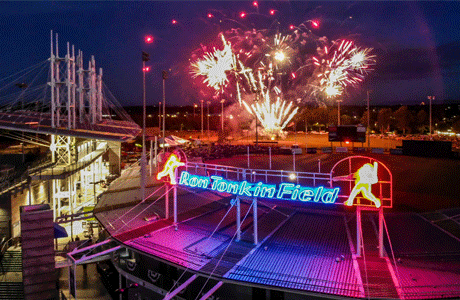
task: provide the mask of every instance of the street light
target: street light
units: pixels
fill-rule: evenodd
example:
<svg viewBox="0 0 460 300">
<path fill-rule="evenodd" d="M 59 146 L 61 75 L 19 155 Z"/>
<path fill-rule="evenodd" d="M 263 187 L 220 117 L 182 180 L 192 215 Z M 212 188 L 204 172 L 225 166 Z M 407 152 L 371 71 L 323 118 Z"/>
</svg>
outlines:
<svg viewBox="0 0 460 300">
<path fill-rule="evenodd" d="M 197 108 L 197 104 L 194 104 L 193 107 L 193 116 L 195 119 L 196 114 L 195 116 L 195 109 Z"/>
<path fill-rule="evenodd" d="M 429 102 L 429 134 L 431 137 L 432 133 L 432 100 L 435 100 L 435 96 L 428 96 Z"/>
<path fill-rule="evenodd" d="M 145 77 L 145 73 L 149 71 L 150 70 L 145 67 L 145 62 L 150 60 L 149 55 L 149 54 L 143 51 L 142 52 L 142 58 L 143 68 L 142 67 L 143 74 L 143 116 L 142 145 L 141 168 L 141 186 L 142 202 L 145 198 L 145 183 L 146 155 L 145 142 L 146 120 L 146 98 Z"/>
<path fill-rule="evenodd" d="M 159 102 L 159 108 L 158 117 L 159 121 L 158 126 L 161 133 L 162 124 L 161 126 L 162 123 L 161 118 L 162 108 L 161 104 L 162 106 L 162 102 Z"/>
<path fill-rule="evenodd" d="M 208 143 L 210 139 L 209 134 L 210 134 L 209 129 L 209 107 L 210 101 L 207 101 L 207 131 Z"/>
<path fill-rule="evenodd" d="M 165 70 L 162 71 L 163 87 L 163 135 L 163 151 L 165 148 L 165 121 L 166 117 L 165 110 L 166 103 L 165 94 L 165 80 L 167 79 L 168 75 L 167 71 Z"/>
<path fill-rule="evenodd" d="M 337 100 L 338 106 L 338 126 L 342 125 L 341 124 L 340 115 L 340 103 L 344 100 Z"/>
<path fill-rule="evenodd" d="M 370 109 L 369 102 L 370 104 L 369 96 L 370 92 L 372 92 L 373 91 L 367 90 L 367 132 L 368 148 L 370 148 Z"/>
<path fill-rule="evenodd" d="M 258 147 L 258 121 L 257 112 L 255 116 L 256 118 L 256 125 L 255 123 L 256 127 L 256 147 Z M 258 94 L 256 94 L 256 99 L 255 101 L 257 106 L 258 98 Z"/>
<path fill-rule="evenodd" d="M 221 129 L 223 133 L 224 130 L 224 105 L 225 99 L 222 99 L 221 102 Z"/>
<path fill-rule="evenodd" d="M 200 100 L 201 102 L 201 136 L 203 139 L 204 135 L 204 111 L 203 106 L 204 100 Z"/>
</svg>

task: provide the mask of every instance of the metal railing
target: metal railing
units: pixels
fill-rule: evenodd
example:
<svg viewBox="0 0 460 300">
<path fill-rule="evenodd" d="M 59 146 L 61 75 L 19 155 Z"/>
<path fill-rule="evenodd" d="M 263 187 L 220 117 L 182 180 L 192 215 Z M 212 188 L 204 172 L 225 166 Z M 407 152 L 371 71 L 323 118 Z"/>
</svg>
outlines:
<svg viewBox="0 0 460 300">
<path fill-rule="evenodd" d="M 87 155 L 76 163 L 70 165 L 56 166 L 52 166 L 51 171 L 47 171 L 46 174 L 47 176 L 51 175 L 52 176 L 63 174 L 73 173 L 82 169 L 86 167 L 92 163 L 106 152 L 109 148 L 107 144 L 102 147 L 100 147 L 93 151 L 98 151 L 98 153 L 93 152 Z M 40 178 L 45 175 L 40 168 L 40 171 L 34 172 L 33 176 Z"/>
<path fill-rule="evenodd" d="M 189 162 L 185 165 L 186 171 L 199 175 L 208 176 L 221 176 L 228 180 L 235 180 L 237 181 L 246 180 L 250 182 L 255 182 L 263 180 L 267 183 L 272 183 L 284 182 L 309 184 L 315 186 L 319 184 L 326 185 L 330 183 L 330 173 L 299 172 L 297 171 L 275 170 L 259 169 L 248 169 L 229 166 L 200 163 Z"/>
<path fill-rule="evenodd" d="M 19 242 L 20 244 L 21 237 L 12 237 L 2 244 L 1 246 L 0 253 L 2 259 L 4 255 L 9 248 L 14 245 L 18 245 Z"/>
</svg>

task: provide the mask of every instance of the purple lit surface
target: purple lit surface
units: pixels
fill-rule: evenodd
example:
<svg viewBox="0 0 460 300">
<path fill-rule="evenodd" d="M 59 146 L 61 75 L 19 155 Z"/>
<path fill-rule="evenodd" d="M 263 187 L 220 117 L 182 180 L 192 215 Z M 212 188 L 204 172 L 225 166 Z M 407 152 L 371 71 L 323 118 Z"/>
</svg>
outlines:
<svg viewBox="0 0 460 300">
<path fill-rule="evenodd" d="M 425 214 L 407 213 L 384 213 L 392 248 L 386 239 L 384 244 L 388 259 L 380 259 L 370 245 L 365 245 L 365 257 L 354 260 L 352 247 L 356 247 L 356 220 L 354 210 L 320 210 L 316 207 L 306 207 L 274 202 L 267 199 L 258 200 L 258 245 L 254 245 L 253 211 L 249 199 L 241 199 L 242 232 L 240 241 L 236 241 L 236 208 L 229 203 L 233 197 L 215 192 L 178 187 L 178 222 L 176 230 L 172 222 L 172 194 L 170 198 L 170 218 L 166 220 L 145 220 L 155 214 L 164 217 L 164 187 L 153 182 L 148 185 L 147 194 L 155 194 L 141 205 L 134 200 L 139 194 L 136 188 L 138 184 L 131 173 L 127 173 L 111 185 L 112 193 L 105 194 L 98 204 L 96 216 L 114 238 L 136 250 L 188 269 L 188 271 L 233 280 L 239 284 L 252 284 L 308 293 L 323 293 L 351 297 L 375 297 L 396 297 L 395 291 L 406 299 L 425 299 L 460 296 L 460 265 L 458 259 L 460 252 L 460 241 L 448 234 L 439 226 L 446 222 L 457 227 L 457 210 L 443 210 Z M 386 279 L 394 287 L 390 290 L 373 290 L 372 280 L 367 287 L 364 263 L 367 270 L 389 266 L 390 272 Z M 377 238 L 376 225 L 377 217 L 368 213 L 363 220 L 367 234 L 366 241 Z M 392 249 L 395 255 L 393 260 Z"/>
</svg>

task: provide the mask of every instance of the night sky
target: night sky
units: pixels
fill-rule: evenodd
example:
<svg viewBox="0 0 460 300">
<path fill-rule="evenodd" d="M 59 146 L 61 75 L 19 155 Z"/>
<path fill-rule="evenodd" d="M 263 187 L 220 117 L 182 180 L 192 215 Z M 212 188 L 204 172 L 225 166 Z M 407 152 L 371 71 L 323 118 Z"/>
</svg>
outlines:
<svg viewBox="0 0 460 300">
<path fill-rule="evenodd" d="M 281 31 L 289 32 L 289 24 L 297 25 L 309 19 L 317 19 L 322 23 L 315 33 L 330 39 L 351 38 L 360 46 L 373 48 L 378 61 L 373 74 L 367 78 L 361 87 L 348 95 L 343 104 L 365 104 L 366 89 L 372 90 L 371 99 L 373 104 L 413 104 L 426 101 L 426 95 L 435 95 L 439 103 L 460 100 L 460 1 L 429 1 L 425 2 L 407 1 L 359 1 L 353 2 L 259 1 L 259 15 L 251 1 L 213 1 L 89 2 L 59 2 L 53 1 L 35 2 L 0 2 L 0 37 L 2 41 L 0 55 L 0 79 L 45 60 L 49 57 L 50 29 L 59 34 L 60 49 L 64 50 L 67 41 L 83 51 L 86 62 L 91 55 L 95 56 L 97 68 L 102 67 L 104 71 L 104 82 L 122 105 L 141 105 L 142 99 L 141 50 L 150 53 L 152 70 L 147 76 L 147 100 L 150 105 L 158 103 L 162 98 L 161 69 L 171 69 L 171 75 L 166 84 L 166 95 L 168 104 L 189 105 L 199 101 L 197 88 L 192 85 L 188 67 L 191 52 L 202 44 L 207 45 L 215 41 L 220 30 L 240 26 L 260 29 L 268 27 L 277 17 Z M 142 39 L 147 34 L 153 34 L 155 41 L 147 46 Z M 242 10 L 250 14 L 243 20 L 237 16 Z M 268 16 L 269 9 L 277 9 L 276 16 Z M 212 13 L 215 18 L 207 19 L 207 13 Z M 177 20 L 177 24 L 172 24 L 173 19 Z"/>
</svg>

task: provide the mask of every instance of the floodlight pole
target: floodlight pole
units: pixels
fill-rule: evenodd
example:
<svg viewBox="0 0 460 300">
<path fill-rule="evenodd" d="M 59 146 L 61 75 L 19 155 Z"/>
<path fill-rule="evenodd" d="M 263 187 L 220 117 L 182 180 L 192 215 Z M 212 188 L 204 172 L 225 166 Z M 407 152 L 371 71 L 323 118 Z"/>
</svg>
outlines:
<svg viewBox="0 0 460 300">
<path fill-rule="evenodd" d="M 258 147 L 258 119 L 257 114 L 255 111 L 256 125 L 255 123 L 256 129 L 256 147 Z M 257 107 L 258 99 L 258 94 L 256 91 L 256 97 L 255 99 L 256 105 Z"/>
<path fill-rule="evenodd" d="M 208 144 L 210 141 L 210 135 L 209 120 L 209 107 L 210 101 L 207 101 L 207 130 Z"/>
<path fill-rule="evenodd" d="M 271 151 L 271 147 L 269 147 L 269 168 L 271 171 L 272 167 L 272 160 Z"/>
<path fill-rule="evenodd" d="M 162 126 L 162 118 L 161 120 L 162 109 L 161 104 L 162 106 L 162 102 L 159 102 L 159 113 L 158 111 L 159 126 L 158 126 L 161 134 Z"/>
<path fill-rule="evenodd" d="M 149 164 L 149 175 L 152 176 L 153 170 L 153 158 L 154 160 L 153 151 L 153 141 L 154 140 L 150 139 L 150 146 L 149 155 L 150 159 Z"/>
<path fill-rule="evenodd" d="M 431 138 L 432 132 L 432 100 L 435 100 L 435 96 L 428 96 L 429 102 L 429 134 Z"/>
<path fill-rule="evenodd" d="M 204 107 L 203 109 L 204 100 L 200 100 L 201 102 L 201 138 L 203 138 L 204 134 Z"/>
<path fill-rule="evenodd" d="M 158 138 L 159 137 L 155 136 L 154 154 L 155 159 L 154 163 L 156 168 L 157 166 L 158 168 L 157 154 L 158 156 Z"/>
<path fill-rule="evenodd" d="M 143 69 L 142 67 L 143 75 L 143 120 L 142 141 L 142 146 L 141 167 L 141 179 L 140 177 L 141 185 L 141 201 L 145 201 L 145 165 L 146 155 L 145 142 L 146 120 L 146 99 L 145 78 L 145 71 L 146 73 L 145 64 L 145 59 L 143 59 Z"/>
<path fill-rule="evenodd" d="M 163 84 L 163 133 L 163 151 L 165 148 L 165 121 L 166 117 L 165 110 L 166 103 L 165 94 L 165 80 L 166 80 L 168 75 L 167 71 L 163 70 L 162 72 Z"/>
<path fill-rule="evenodd" d="M 337 100 L 338 106 L 338 126 L 342 125 L 341 124 L 340 115 L 340 103 L 343 101 L 341 100 Z"/>
<path fill-rule="evenodd" d="M 225 100 L 223 98 L 221 101 L 221 129 L 223 133 L 224 130 L 224 104 Z"/>
<path fill-rule="evenodd" d="M 368 147 L 369 150 L 370 146 L 370 109 L 369 102 L 370 104 L 369 95 L 369 90 L 367 90 L 367 133 Z"/>
</svg>

